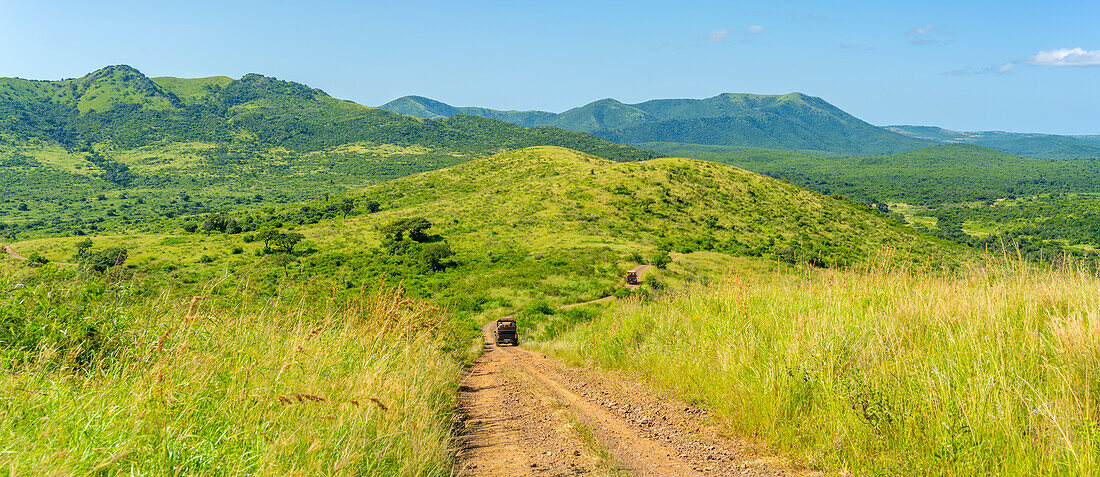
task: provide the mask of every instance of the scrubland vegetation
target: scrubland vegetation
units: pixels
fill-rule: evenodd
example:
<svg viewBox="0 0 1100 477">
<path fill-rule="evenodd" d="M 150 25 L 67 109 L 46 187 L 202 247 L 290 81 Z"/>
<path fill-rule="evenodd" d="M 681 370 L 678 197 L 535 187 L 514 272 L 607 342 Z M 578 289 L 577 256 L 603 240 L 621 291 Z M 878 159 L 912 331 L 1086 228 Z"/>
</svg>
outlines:
<svg viewBox="0 0 1100 477">
<path fill-rule="evenodd" d="M 405 298 L 401 290 L 369 283 L 350 291 L 318 278 L 288 286 L 277 296 L 264 296 L 251 289 L 247 270 L 232 280 L 214 280 L 187 289 L 145 274 L 115 270 L 102 275 L 50 267 L 30 269 L 9 259 L 0 263 L 0 468 L 18 475 L 110 473 L 176 475 L 310 475 L 327 474 L 384 475 L 447 475 L 450 470 L 450 418 L 462 361 L 471 356 L 469 327 L 426 303 Z"/>
<path fill-rule="evenodd" d="M 628 300 L 615 303 L 605 314 L 540 345 L 549 352 L 575 362 L 633 372 L 717 411 L 731 429 L 756 436 L 817 468 L 877 475 L 916 474 L 955 475 L 1091 475 L 1100 464 L 1100 278 L 1081 268 L 1046 269 L 1015 260 L 975 266 L 948 273 L 890 265 L 847 270 L 800 269 L 796 272 L 734 273 L 709 285 L 695 285 L 652 301 Z"/>
</svg>

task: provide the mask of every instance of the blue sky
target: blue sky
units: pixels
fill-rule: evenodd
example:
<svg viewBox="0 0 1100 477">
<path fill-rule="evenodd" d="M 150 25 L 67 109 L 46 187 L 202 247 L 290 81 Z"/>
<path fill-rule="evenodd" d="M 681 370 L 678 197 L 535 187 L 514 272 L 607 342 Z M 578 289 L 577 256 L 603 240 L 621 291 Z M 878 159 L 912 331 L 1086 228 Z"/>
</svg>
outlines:
<svg viewBox="0 0 1100 477">
<path fill-rule="evenodd" d="M 674 97 L 700 98 L 724 92 L 779 93 L 798 91 L 818 96 L 874 124 L 921 124 L 965 130 L 1000 130 L 1100 135 L 1100 1 L 847 2 L 606 2 L 602 1 L 456 2 L 219 1 L 157 2 L 0 1 L 0 76 L 48 79 L 79 76 L 108 64 L 129 64 L 152 76 L 239 76 L 251 72 L 302 82 L 342 98 L 373 106 L 407 94 L 424 95 L 456 105 L 560 111 L 608 96 L 627 102 Z"/>
</svg>

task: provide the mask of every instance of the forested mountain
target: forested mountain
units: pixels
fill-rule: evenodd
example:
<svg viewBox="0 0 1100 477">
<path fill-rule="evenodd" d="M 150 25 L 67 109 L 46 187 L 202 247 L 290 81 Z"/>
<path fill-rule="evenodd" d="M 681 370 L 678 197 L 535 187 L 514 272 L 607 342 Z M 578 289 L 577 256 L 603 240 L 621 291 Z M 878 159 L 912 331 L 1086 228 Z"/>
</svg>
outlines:
<svg viewBox="0 0 1100 477">
<path fill-rule="evenodd" d="M 359 141 L 406 146 L 439 147 L 477 154 L 491 153 L 510 148 L 549 144 L 567 146 L 620 161 L 654 157 L 653 155 L 586 136 L 550 129 L 523 129 L 475 117 L 457 118 L 441 121 L 424 121 L 334 98 L 315 88 L 250 73 L 237 81 L 222 77 L 198 79 L 159 78 L 151 79 L 129 66 L 110 66 L 78 79 L 57 81 L 33 81 L 9 78 L 0 79 L 0 132 L 6 135 L 55 141 L 69 148 L 102 141 L 123 149 L 176 141 L 245 142 L 302 151 L 322 149 Z"/>
<path fill-rule="evenodd" d="M 1076 136 L 1030 133 L 1018 133 L 998 131 L 956 131 L 936 127 L 898 125 L 885 127 L 889 130 L 915 138 L 947 143 L 969 143 L 996 149 L 1014 154 L 1044 159 L 1100 158 L 1100 136 Z"/>
<path fill-rule="evenodd" d="M 139 219 L 238 208 L 254 204 L 292 201 L 335 193 L 516 148 L 546 145 L 567 147 L 617 161 L 631 161 L 659 157 L 655 153 L 609 142 L 586 134 L 549 127 L 529 128 L 478 116 L 458 116 L 437 120 L 415 118 L 338 99 L 304 85 L 250 73 L 238 80 L 222 77 L 192 79 L 147 77 L 133 67 L 109 66 L 80 78 L 52 82 L 0 77 L 0 236 L 34 229 L 45 233 L 87 233 L 106 226 L 102 223 L 140 223 Z"/>
<path fill-rule="evenodd" d="M 660 142 L 681 143 L 824 152 L 848 155 L 879 154 L 907 151 L 933 144 L 929 141 L 906 136 L 871 125 L 819 98 L 799 93 L 780 95 L 726 94 L 704 99 L 659 99 L 636 104 L 625 104 L 613 99 L 604 99 L 558 114 L 539 111 L 502 111 L 470 107 L 454 107 L 438 101 L 416 96 L 403 97 L 379 107 L 398 113 L 427 118 L 444 118 L 459 114 L 484 116 L 527 126 L 554 126 L 573 131 L 586 132 L 611 141 L 634 144 Z"/>
</svg>

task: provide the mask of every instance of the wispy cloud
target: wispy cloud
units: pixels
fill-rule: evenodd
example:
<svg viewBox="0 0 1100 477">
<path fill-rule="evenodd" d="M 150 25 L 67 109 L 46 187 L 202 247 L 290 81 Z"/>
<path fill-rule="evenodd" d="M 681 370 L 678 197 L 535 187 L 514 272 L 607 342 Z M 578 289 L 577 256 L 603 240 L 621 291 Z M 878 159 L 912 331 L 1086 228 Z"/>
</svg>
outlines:
<svg viewBox="0 0 1100 477">
<path fill-rule="evenodd" d="M 700 38 L 703 42 L 725 42 L 734 32 L 729 29 L 717 29 L 709 32 Z M 761 25 L 753 24 L 748 26 L 741 32 L 740 41 L 743 43 L 750 43 L 754 37 L 761 35 L 765 31 L 765 27 Z"/>
<path fill-rule="evenodd" d="M 1011 61 L 982 68 L 971 67 L 959 70 L 946 71 L 945 75 L 968 75 L 993 73 L 998 74 L 1005 74 L 1011 72 L 1017 64 L 1024 64 L 1034 66 L 1100 66 L 1100 50 L 1088 50 L 1079 47 L 1070 49 L 1066 48 L 1042 51 L 1022 60 Z"/>
<path fill-rule="evenodd" d="M 905 33 L 909 43 L 920 46 L 927 45 L 943 44 L 951 42 L 952 33 L 944 27 L 930 24 L 925 25 L 914 27 L 910 29 Z"/>
<path fill-rule="evenodd" d="M 1015 62 L 1007 62 L 1000 64 L 978 68 L 973 67 L 957 70 L 948 71 L 943 74 L 952 76 L 967 75 L 994 74 L 1005 74 L 1009 72 L 1014 68 Z"/>
<path fill-rule="evenodd" d="M 708 33 L 703 37 L 703 41 L 712 42 L 721 42 L 726 40 L 730 34 L 730 30 L 726 29 L 719 29 L 717 30 L 713 30 Z"/>
<path fill-rule="evenodd" d="M 1042 66 L 1100 66 L 1100 49 L 1091 51 L 1078 47 L 1072 49 L 1064 48 L 1052 50 L 1042 51 L 1022 61 L 1028 65 Z"/>
</svg>

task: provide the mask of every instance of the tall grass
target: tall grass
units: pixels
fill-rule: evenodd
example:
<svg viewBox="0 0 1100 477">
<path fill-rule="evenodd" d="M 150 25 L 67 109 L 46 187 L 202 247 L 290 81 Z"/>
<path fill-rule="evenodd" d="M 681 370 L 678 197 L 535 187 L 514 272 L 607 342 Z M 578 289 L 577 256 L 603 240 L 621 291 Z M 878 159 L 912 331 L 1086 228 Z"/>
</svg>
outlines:
<svg viewBox="0 0 1100 477">
<path fill-rule="evenodd" d="M 1100 466 L 1100 277 L 1078 269 L 1040 270 L 1018 263 L 970 267 L 960 272 L 927 274 L 913 270 L 882 268 L 860 271 L 812 270 L 754 275 L 734 274 L 720 282 L 649 302 L 621 301 L 599 319 L 575 328 L 546 346 L 549 352 L 572 360 L 635 372 L 719 411 L 731 428 L 757 436 L 814 467 L 862 474 L 1001 475 L 1095 475 Z"/>
<path fill-rule="evenodd" d="M 333 299 L 331 293 L 306 290 L 290 301 L 259 299 L 243 287 L 224 291 L 209 283 L 205 299 L 195 300 L 166 285 L 145 283 L 139 278 L 96 278 L 46 271 L 25 274 L 10 266 L 1 269 L 0 340 L 4 340 L 0 367 L 0 471 L 19 475 L 109 473 L 169 475 L 308 475 L 331 474 L 388 475 L 445 475 L 450 473 L 450 420 L 461 362 L 443 349 L 448 323 L 441 311 L 403 297 L 399 289 L 365 289 L 350 298 Z M 92 334 L 111 332 L 107 345 L 90 348 L 52 336 L 68 334 L 87 320 L 110 325 Z M 24 345 L 35 329 L 57 330 L 40 336 L 33 346 Z"/>
</svg>

